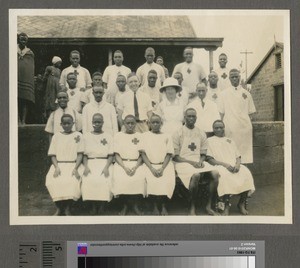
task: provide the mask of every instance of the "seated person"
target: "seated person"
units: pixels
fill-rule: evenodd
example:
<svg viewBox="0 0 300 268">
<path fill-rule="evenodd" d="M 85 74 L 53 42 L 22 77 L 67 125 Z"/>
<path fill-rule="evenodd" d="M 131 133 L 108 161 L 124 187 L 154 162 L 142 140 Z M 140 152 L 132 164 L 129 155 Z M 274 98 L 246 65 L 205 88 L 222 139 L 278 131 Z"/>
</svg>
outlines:
<svg viewBox="0 0 300 268">
<path fill-rule="evenodd" d="M 173 136 L 174 150 L 175 155 L 174 158 L 176 172 L 186 188 L 190 191 L 191 195 L 190 212 L 189 210 L 190 215 L 196 215 L 196 203 L 198 195 L 199 183 L 204 183 L 207 181 L 209 185 L 209 195 L 208 202 L 206 206 L 206 212 L 210 215 L 217 215 L 211 208 L 213 195 L 214 195 L 217 189 L 219 175 L 215 168 L 205 161 L 207 148 L 207 141 L 206 134 L 194 125 L 197 119 L 195 108 L 190 108 L 185 111 L 185 125 L 180 128 Z"/>
<path fill-rule="evenodd" d="M 220 174 L 218 189 L 218 194 L 223 200 L 225 206 L 223 214 L 225 215 L 229 215 L 230 203 L 230 195 L 240 194 L 240 199 L 238 203 L 238 207 L 242 215 L 247 215 L 248 213 L 246 205 L 247 198 L 253 193 L 255 189 L 254 185 L 253 178 L 248 168 L 241 164 L 241 156 L 238 151 L 236 144 L 232 139 L 225 137 L 225 124 L 220 120 L 216 120 L 213 124 L 213 129 L 215 136 L 208 138 L 208 149 L 207 154 L 209 163 L 216 166 Z"/>
</svg>

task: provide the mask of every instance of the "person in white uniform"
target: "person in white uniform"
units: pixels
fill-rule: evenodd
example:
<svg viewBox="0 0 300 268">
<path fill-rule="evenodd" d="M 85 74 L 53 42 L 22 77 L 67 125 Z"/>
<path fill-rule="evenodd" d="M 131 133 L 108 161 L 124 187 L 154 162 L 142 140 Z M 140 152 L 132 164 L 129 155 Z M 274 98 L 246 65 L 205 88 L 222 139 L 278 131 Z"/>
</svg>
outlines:
<svg viewBox="0 0 300 268">
<path fill-rule="evenodd" d="M 59 83 L 62 89 L 65 89 L 67 85 L 67 75 L 72 72 L 77 75 L 77 85 L 80 89 L 80 90 L 84 91 L 90 88 L 91 88 L 91 84 L 92 82 L 90 74 L 88 70 L 80 65 L 80 55 L 79 51 L 75 50 L 74 50 L 70 52 L 70 58 L 71 66 L 70 66 L 66 68 L 62 71 Z"/>
<path fill-rule="evenodd" d="M 57 96 L 58 108 L 50 114 L 45 129 L 49 136 L 49 145 L 51 142 L 52 137 L 55 133 L 62 132 L 63 130 L 61 123 L 61 118 L 64 114 L 68 114 L 72 115 L 74 122 L 72 126 L 72 130 L 75 131 L 81 131 L 82 129 L 82 120 L 81 116 L 75 109 L 68 106 L 68 102 L 69 100 L 67 92 L 63 91 L 58 91 Z"/>
<path fill-rule="evenodd" d="M 221 90 L 219 86 L 218 87 L 218 82 L 219 80 L 218 75 L 215 71 L 211 71 L 209 75 L 208 74 L 207 98 L 214 102 L 218 105 L 219 96 L 221 92 Z"/>
<path fill-rule="evenodd" d="M 195 90 L 196 92 L 196 85 L 200 82 L 206 82 L 206 74 L 202 66 L 194 62 L 193 61 L 193 48 L 189 47 L 188 47 L 184 49 L 183 56 L 185 58 L 185 62 L 180 63 L 175 66 L 172 76 L 177 72 L 181 72 L 183 76 L 183 80 L 182 85 L 187 87 L 188 88 L 190 93 L 190 97 L 194 97 L 193 94 L 196 95 Z"/>
<path fill-rule="evenodd" d="M 178 81 L 179 87 L 180 85 L 182 89 L 181 91 L 177 93 L 177 96 L 184 105 L 185 106 L 193 99 L 190 99 L 190 93 L 191 93 L 188 88 L 182 85 L 183 80 L 183 76 L 181 72 L 176 72 L 173 74 L 173 78 L 174 78 Z M 194 93 L 192 93 L 191 96 L 191 98 L 195 98 Z"/>
<path fill-rule="evenodd" d="M 76 131 L 72 131 L 73 123 L 74 125 L 73 118 L 70 114 L 64 114 L 61 118 L 61 124 L 64 132 L 59 132 L 54 135 L 47 155 L 51 157 L 52 164 L 46 176 L 46 186 L 52 199 L 55 203 L 57 207 L 56 216 L 65 215 L 71 215 L 70 207 L 73 200 L 76 201 L 80 198 L 81 194 L 80 188 L 82 168 L 81 164 L 83 156 L 84 145 L 83 144 L 82 134 Z"/>
<path fill-rule="evenodd" d="M 115 163 L 113 173 L 113 180 L 112 191 L 114 196 L 119 196 L 123 204 L 123 207 L 119 215 L 126 215 L 131 207 L 137 215 L 141 215 L 142 213 L 139 207 L 143 197 L 146 195 L 145 172 L 142 159 L 139 152 L 139 145 L 143 135 L 135 130 L 136 123 L 134 115 L 127 115 L 124 119 L 125 132 L 119 132 L 115 135 L 114 140 Z"/>
<path fill-rule="evenodd" d="M 113 136 L 114 135 L 118 132 L 117 116 L 116 113 L 114 106 L 104 100 L 103 101 L 104 89 L 103 87 L 93 87 L 93 90 L 94 100 L 84 106 L 82 114 L 82 128 L 83 134 L 93 131 L 92 118 L 95 113 L 101 113 L 105 119 L 103 126 L 103 131 Z"/>
<path fill-rule="evenodd" d="M 229 215 L 230 203 L 230 196 L 238 194 L 240 195 L 240 199 L 238 203 L 238 207 L 242 215 L 247 215 L 248 213 L 246 205 L 248 196 L 250 196 L 255 190 L 253 178 L 248 168 L 241 164 L 241 158 L 236 145 L 233 140 L 225 136 L 225 126 L 222 120 L 218 120 L 213 123 L 213 128 L 215 136 L 208 138 L 208 148 L 207 155 L 209 159 L 208 162 L 214 165 L 216 165 L 220 174 L 218 189 L 218 194 L 223 200 L 223 206 L 224 208 L 223 215 Z"/>
<path fill-rule="evenodd" d="M 220 119 L 220 115 L 218 109 L 217 104 L 212 101 L 208 98 L 207 97 L 207 88 L 205 84 L 203 83 L 198 83 L 197 86 L 196 91 L 198 95 L 192 102 L 188 104 L 187 108 L 193 108 L 196 110 L 197 114 L 197 120 L 195 124 L 195 126 L 207 133 L 206 134 L 207 136 L 211 136 L 213 134 L 212 125 L 215 120 Z"/>
<path fill-rule="evenodd" d="M 157 76 L 158 78 L 156 82 L 156 84 L 159 88 L 160 87 L 165 79 L 165 73 L 163 67 L 158 64 L 154 62 L 155 55 L 155 51 L 152 47 L 148 47 L 145 51 L 145 56 L 146 62 L 138 68 L 136 74 L 142 86 L 147 83 L 147 77 L 150 70 L 154 70 L 157 72 Z"/>
<path fill-rule="evenodd" d="M 112 104 L 118 91 L 118 88 L 116 84 L 116 80 L 118 76 L 119 75 L 123 75 L 126 77 L 131 73 L 131 69 L 123 65 L 124 57 L 122 51 L 118 50 L 117 49 L 114 53 L 113 58 L 115 64 L 110 66 L 107 66 L 105 70 L 104 71 L 102 79 L 105 90 L 106 97 L 108 102 Z"/>
<path fill-rule="evenodd" d="M 68 84 L 66 93 L 67 92 L 69 99 L 68 106 L 74 109 L 79 113 L 83 113 L 82 112 L 83 103 L 82 100 L 84 96 L 84 92 L 80 90 L 77 86 L 77 76 L 73 73 L 69 73 L 67 76 L 67 84 Z"/>
<path fill-rule="evenodd" d="M 197 114 L 194 108 L 188 108 L 185 112 L 185 125 L 177 132 L 173 135 L 174 153 L 175 155 L 173 159 L 175 164 L 175 169 L 184 186 L 190 191 L 191 195 L 189 214 L 192 215 L 196 215 L 196 202 L 198 197 L 199 187 L 199 183 L 207 183 L 209 186 L 209 197 L 206 206 L 206 212 L 210 215 L 216 215 L 215 211 L 212 208 L 212 200 L 217 188 L 219 175 L 215 168 L 207 162 L 205 162 L 207 149 L 207 139 L 205 133 L 195 126 Z"/>
<path fill-rule="evenodd" d="M 230 87 L 231 85 L 229 78 L 229 74 L 230 68 L 226 67 L 228 61 L 227 56 L 225 53 L 221 53 L 218 60 L 219 66 L 220 67 L 215 70 L 214 71 L 218 74 L 219 80 L 219 87 L 221 91 Z"/>
<path fill-rule="evenodd" d="M 231 87 L 226 90 L 222 91 L 220 95 L 218 108 L 221 115 L 221 118 L 226 126 L 225 132 L 225 136 L 234 140 L 236 144 L 241 155 L 241 163 L 253 163 L 253 138 L 251 116 L 256 111 L 251 94 L 240 85 L 240 72 L 236 69 L 232 69 L 229 74 L 229 78 L 231 82 Z"/>
<path fill-rule="evenodd" d="M 84 95 L 82 99 L 83 106 L 92 101 L 93 99 L 94 101 L 93 91 L 93 87 L 103 87 L 102 74 L 101 72 L 94 72 L 92 75 L 92 87 L 84 91 Z M 107 100 L 106 99 L 106 97 L 104 93 L 103 99 Z"/>
<path fill-rule="evenodd" d="M 162 133 L 160 130 L 162 122 L 160 116 L 153 114 L 150 119 L 149 124 L 150 122 L 151 131 L 143 133 L 140 148 L 141 155 L 144 162 L 147 167 L 145 170 L 147 192 L 147 196 L 153 201 L 153 215 L 166 215 L 168 214 L 166 206 L 167 201 L 172 197 L 175 186 L 175 173 L 174 166 L 172 159 L 174 152 L 172 137 L 170 135 Z"/>
<path fill-rule="evenodd" d="M 185 106 L 180 100 L 177 94 L 181 91 L 181 87 L 178 84 L 177 80 L 174 78 L 167 78 L 164 82 L 163 86 L 160 88 L 160 92 L 165 96 L 153 112 L 161 117 L 162 123 L 161 132 L 173 135 L 178 129 L 182 127 L 184 120 L 184 112 Z"/>
<path fill-rule="evenodd" d="M 114 152 L 113 147 L 113 139 L 112 135 L 103 132 L 102 128 L 104 120 L 102 114 L 97 113 L 93 115 L 92 122 L 94 131 L 85 133 L 83 136 L 84 142 L 84 154 L 83 158 L 84 170 L 82 178 L 82 184 L 81 188 L 83 201 L 88 201 L 91 206 L 91 215 L 99 214 L 103 214 L 105 206 L 107 202 L 111 201 L 112 197 L 111 188 L 111 184 L 113 167 L 112 165 Z"/>
</svg>

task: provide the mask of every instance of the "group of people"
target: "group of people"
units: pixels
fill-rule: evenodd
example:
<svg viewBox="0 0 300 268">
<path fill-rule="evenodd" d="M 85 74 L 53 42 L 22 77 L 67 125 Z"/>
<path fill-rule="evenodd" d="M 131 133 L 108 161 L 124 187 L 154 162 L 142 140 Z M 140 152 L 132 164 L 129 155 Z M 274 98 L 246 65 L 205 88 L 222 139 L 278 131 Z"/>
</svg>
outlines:
<svg viewBox="0 0 300 268">
<path fill-rule="evenodd" d="M 52 165 L 47 175 L 46 185 L 53 200 L 57 206 L 56 215 L 70 215 L 70 204 L 81 197 L 91 204 L 91 214 L 101 214 L 105 203 L 110 201 L 114 197 L 122 200 L 123 207 L 119 214 L 125 215 L 130 208 L 139 216 L 143 213 L 142 200 L 147 197 L 152 206 L 152 215 L 167 215 L 167 202 L 173 195 L 177 176 L 189 193 L 189 214 L 196 215 L 196 203 L 199 197 L 199 187 L 207 186 L 208 198 L 205 211 L 210 215 L 229 214 L 230 196 L 240 194 L 238 205 L 241 214 L 247 215 L 247 199 L 255 189 L 252 176 L 245 164 L 253 162 L 251 116 L 255 111 L 251 94 L 240 85 L 240 74 L 238 70 L 226 68 L 227 57 L 224 53 L 219 56 L 219 68 L 210 72 L 207 78 L 203 67 L 193 61 L 193 49 L 189 47 L 184 49 L 183 54 L 185 61 L 176 65 L 171 76 L 164 66 L 162 57 L 158 57 L 155 64 L 155 50 L 150 47 L 145 50 L 145 63 L 138 68 L 135 73 L 123 64 L 124 56 L 120 50 L 115 51 L 113 56 L 114 64 L 106 68 L 103 74 L 96 72 L 91 76 L 88 70 L 80 65 L 80 53 L 75 50 L 70 53 L 71 66 L 60 72 L 61 59 L 57 56 L 53 56 L 52 65 L 46 68 L 47 91 L 48 100 L 47 109 L 48 121 L 45 129 L 49 136 L 50 145 L 48 153 L 52 161 Z M 26 46 L 19 46 L 18 55 L 26 53 Z M 217 196 L 217 206 L 212 205 Z"/>
</svg>

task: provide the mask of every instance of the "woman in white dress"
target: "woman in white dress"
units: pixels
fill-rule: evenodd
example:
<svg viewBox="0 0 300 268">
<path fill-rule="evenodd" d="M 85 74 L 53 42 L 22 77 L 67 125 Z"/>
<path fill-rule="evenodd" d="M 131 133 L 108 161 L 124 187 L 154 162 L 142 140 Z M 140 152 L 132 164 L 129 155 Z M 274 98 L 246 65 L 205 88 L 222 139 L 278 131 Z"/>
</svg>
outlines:
<svg viewBox="0 0 300 268">
<path fill-rule="evenodd" d="M 92 207 L 91 214 L 102 214 L 104 210 L 104 205 L 111 200 L 112 196 L 111 191 L 111 186 L 113 154 L 113 139 L 111 135 L 107 133 L 103 133 L 102 128 L 104 122 L 102 114 L 97 113 L 93 115 L 92 122 L 94 131 L 85 133 L 83 136 L 84 142 L 84 154 L 83 158 L 84 170 L 82 180 L 82 186 L 81 188 L 83 201 L 90 201 Z"/>
<path fill-rule="evenodd" d="M 213 124 L 213 129 L 215 136 L 208 138 L 208 148 L 207 155 L 210 159 L 207 161 L 213 165 L 217 165 L 217 168 L 220 174 L 219 183 L 217 191 L 219 196 L 222 197 L 224 204 L 221 206 L 224 207 L 223 215 L 229 215 L 230 203 L 230 195 L 240 194 L 240 199 L 238 203 L 238 207 L 241 214 L 246 215 L 248 214 L 246 205 L 247 203 L 247 199 L 255 190 L 253 178 L 248 168 L 241 164 L 241 156 L 234 141 L 226 137 L 225 136 L 225 124 L 220 120 L 216 120 Z"/>
<path fill-rule="evenodd" d="M 153 215 L 167 215 L 166 201 L 172 197 L 175 186 L 175 171 L 173 162 L 171 161 L 174 154 L 173 142 L 171 136 L 160 131 L 162 121 L 160 117 L 155 114 L 151 116 L 150 121 L 151 132 L 147 132 L 143 134 L 142 141 L 140 148 L 141 155 L 146 166 L 145 170 L 147 191 L 147 196 L 150 196 L 153 202 Z"/>
<path fill-rule="evenodd" d="M 185 105 L 180 99 L 177 95 L 181 90 L 181 86 L 178 85 L 178 81 L 174 78 L 167 78 L 164 82 L 163 86 L 160 88 L 160 92 L 163 93 L 163 98 L 162 100 L 154 111 L 154 113 L 158 114 L 162 119 L 162 126 L 161 131 L 168 134 L 173 135 L 173 133 L 177 131 L 183 124 L 184 118 L 184 113 Z"/>
<path fill-rule="evenodd" d="M 114 139 L 115 165 L 114 163 L 113 182 L 112 191 L 114 196 L 119 196 L 119 197 L 123 203 L 123 208 L 119 215 L 126 215 L 128 208 L 132 208 L 136 214 L 140 215 L 139 203 L 142 201 L 143 196 L 145 196 L 145 172 L 141 157 L 138 149 L 142 134 L 138 132 L 135 132 L 136 121 L 134 115 L 127 115 L 124 119 L 125 132 L 119 132 L 115 135 Z"/>
<path fill-rule="evenodd" d="M 54 134 L 49 148 L 48 155 L 51 156 L 52 165 L 46 177 L 46 186 L 51 196 L 57 207 L 56 216 L 61 215 L 71 215 L 70 208 L 72 200 L 77 201 L 81 195 L 80 187 L 81 179 L 80 175 L 82 170 L 81 162 L 82 162 L 84 146 L 83 144 L 82 133 L 75 131 L 71 131 L 74 123 L 73 118 L 70 114 L 64 114 L 61 118 L 61 124 L 64 131 Z"/>
</svg>

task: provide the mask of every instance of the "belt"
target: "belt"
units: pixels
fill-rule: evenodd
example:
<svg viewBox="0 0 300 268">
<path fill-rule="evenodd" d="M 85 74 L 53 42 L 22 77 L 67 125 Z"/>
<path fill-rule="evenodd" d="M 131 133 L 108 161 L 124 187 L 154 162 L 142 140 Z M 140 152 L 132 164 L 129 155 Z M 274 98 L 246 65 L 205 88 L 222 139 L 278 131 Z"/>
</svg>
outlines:
<svg viewBox="0 0 300 268">
<path fill-rule="evenodd" d="M 88 159 L 107 159 L 107 157 L 88 157 Z"/>
<path fill-rule="evenodd" d="M 59 163 L 76 163 L 76 161 L 56 161 Z"/>
<path fill-rule="evenodd" d="M 122 157 L 122 161 L 137 161 L 139 159 L 123 159 Z"/>
<path fill-rule="evenodd" d="M 164 162 L 156 163 L 155 163 L 149 162 L 153 165 L 162 165 L 163 163 Z"/>
</svg>

